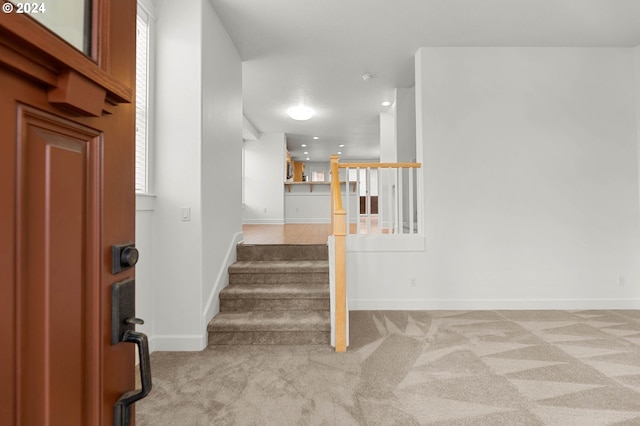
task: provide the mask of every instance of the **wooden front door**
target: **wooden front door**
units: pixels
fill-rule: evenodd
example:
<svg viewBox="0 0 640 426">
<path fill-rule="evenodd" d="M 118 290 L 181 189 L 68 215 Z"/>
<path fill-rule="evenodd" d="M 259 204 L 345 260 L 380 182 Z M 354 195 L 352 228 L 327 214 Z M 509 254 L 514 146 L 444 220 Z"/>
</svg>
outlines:
<svg viewBox="0 0 640 426">
<path fill-rule="evenodd" d="M 4 13 L 0 13 L 0 337 L 0 425 L 83 425 L 114 424 L 113 406 L 122 394 L 135 389 L 134 346 L 126 343 L 111 345 L 111 285 L 133 277 L 133 268 L 113 275 L 111 245 L 134 240 L 135 197 L 134 190 L 134 107 L 136 2 L 131 0 L 93 0 L 90 15 L 90 54 L 81 53 L 28 15 L 0 0 Z"/>
</svg>

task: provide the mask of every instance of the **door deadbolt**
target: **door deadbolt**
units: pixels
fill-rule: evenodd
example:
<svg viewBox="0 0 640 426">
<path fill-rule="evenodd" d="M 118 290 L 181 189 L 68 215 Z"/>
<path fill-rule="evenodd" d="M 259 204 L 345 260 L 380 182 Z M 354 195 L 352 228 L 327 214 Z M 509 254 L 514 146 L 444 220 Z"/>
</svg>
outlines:
<svg viewBox="0 0 640 426">
<path fill-rule="evenodd" d="M 129 242 L 127 243 L 112 245 L 112 274 L 116 274 L 135 266 L 139 259 L 139 251 L 135 247 L 133 242 Z"/>
<path fill-rule="evenodd" d="M 122 251 L 120 257 L 120 261 L 121 265 L 125 265 L 131 267 L 135 266 L 139 258 L 139 254 L 138 250 L 134 247 L 125 247 Z"/>
</svg>

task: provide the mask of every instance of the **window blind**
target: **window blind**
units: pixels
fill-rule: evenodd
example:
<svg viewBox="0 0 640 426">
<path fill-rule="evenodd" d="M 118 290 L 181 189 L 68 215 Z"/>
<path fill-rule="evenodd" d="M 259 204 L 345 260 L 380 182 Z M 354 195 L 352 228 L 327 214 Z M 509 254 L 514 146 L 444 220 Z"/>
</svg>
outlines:
<svg viewBox="0 0 640 426">
<path fill-rule="evenodd" d="M 136 137 L 135 163 L 136 167 L 135 178 L 135 189 L 137 193 L 148 193 L 147 175 L 148 166 L 147 151 L 147 140 L 148 110 L 147 106 L 148 98 L 148 18 L 139 12 L 137 17 L 136 58 Z"/>
</svg>

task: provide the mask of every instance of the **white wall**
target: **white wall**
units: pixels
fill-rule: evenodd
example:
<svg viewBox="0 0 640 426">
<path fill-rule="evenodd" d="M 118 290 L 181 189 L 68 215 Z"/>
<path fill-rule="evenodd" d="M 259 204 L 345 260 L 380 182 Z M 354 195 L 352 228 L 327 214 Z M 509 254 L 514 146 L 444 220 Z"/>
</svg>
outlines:
<svg viewBox="0 0 640 426">
<path fill-rule="evenodd" d="M 136 195 L 135 238 L 136 247 L 139 251 L 140 257 L 135 269 L 136 291 L 136 317 L 143 319 L 145 323 L 136 327 L 137 330 L 147 334 L 149 341 L 150 351 L 153 352 L 155 348 L 155 343 L 153 339 L 153 296 L 154 292 L 153 281 L 153 266 L 152 262 L 153 256 L 153 226 L 152 228 L 155 197 L 143 195 Z"/>
<path fill-rule="evenodd" d="M 331 223 L 331 218 L 330 209 L 331 203 L 330 193 L 330 184 L 319 184 L 309 185 L 304 184 L 300 185 L 291 185 L 291 191 L 285 190 L 285 223 Z M 348 212 L 350 224 L 357 222 L 357 212 L 359 197 L 352 191 L 353 187 L 349 185 L 349 203 Z M 347 210 L 347 199 L 346 186 L 341 184 L 342 203 L 343 207 Z"/>
<path fill-rule="evenodd" d="M 395 103 L 390 107 L 388 112 L 382 112 L 379 114 L 380 136 L 380 162 L 396 162 L 397 160 L 396 120 L 396 112 Z"/>
<path fill-rule="evenodd" d="M 244 179 L 245 201 L 243 217 L 245 223 L 284 224 L 284 190 L 286 155 L 286 139 L 284 133 L 262 133 L 257 141 L 244 141 L 245 173 Z"/>
<path fill-rule="evenodd" d="M 415 97 L 415 87 L 409 88 L 397 88 L 395 92 L 396 102 L 396 130 L 397 152 L 397 162 L 414 162 L 416 158 L 416 120 Z"/>
<path fill-rule="evenodd" d="M 396 128 L 397 150 L 397 162 L 416 162 L 416 117 L 415 94 L 415 87 L 409 88 L 396 88 Z M 408 228 L 410 220 L 409 185 L 410 174 L 406 169 L 403 173 L 403 216 L 402 221 L 404 226 Z M 413 221 L 416 221 L 417 208 L 414 203 Z M 413 192 L 412 196 L 416 199 L 416 187 L 414 182 Z"/>
<path fill-rule="evenodd" d="M 417 157 L 424 165 L 425 225 L 425 250 L 407 253 L 365 253 L 352 250 L 348 258 L 358 266 L 349 270 L 351 308 L 414 308 L 437 309 L 526 308 L 611 308 L 640 306 L 637 116 L 635 110 L 633 49 L 617 48 L 421 48 L 416 57 L 416 93 L 418 138 Z M 379 268 L 383 259 L 395 268 Z M 412 277 L 416 277 L 416 288 L 409 286 Z"/>
<path fill-rule="evenodd" d="M 330 171 L 330 161 L 304 161 L 305 166 L 304 173 L 308 178 L 311 183 L 312 179 L 312 172 L 316 171 L 317 172 L 324 172 L 324 181 L 328 182 L 331 180 Z"/>
<path fill-rule="evenodd" d="M 639 160 L 639 166 L 640 164 L 640 46 L 634 47 L 635 80 L 636 107 L 636 128 Z M 640 166 L 639 167 L 639 175 L 640 173 Z M 640 175 L 639 180 L 640 182 Z"/>
<path fill-rule="evenodd" d="M 155 191 L 157 195 L 153 220 L 153 274 L 154 296 L 153 329 L 156 348 L 161 350 L 184 349 L 198 349 L 202 344 L 201 340 L 202 248 L 201 182 L 202 116 L 201 94 L 202 86 L 202 64 L 201 57 L 202 35 L 201 0 L 182 4 L 166 0 L 159 2 L 157 26 L 156 110 L 155 155 Z M 191 209 L 191 221 L 181 222 L 181 210 L 184 206 Z"/>
<path fill-rule="evenodd" d="M 146 334 L 149 339 L 149 348 L 152 353 L 155 349 L 155 343 L 153 337 L 153 296 L 154 292 L 153 279 L 153 215 L 156 196 L 148 194 L 136 194 L 135 239 L 136 247 L 140 253 L 140 258 L 135 268 L 136 290 L 136 316 L 143 319 L 145 323 L 136 327 L 140 331 Z M 138 0 L 138 8 L 147 14 L 149 34 L 148 77 L 152 86 L 155 81 L 155 40 L 153 36 L 155 32 L 155 23 L 157 19 L 156 4 L 155 0 Z M 147 163 L 148 172 L 147 181 L 147 188 L 150 193 L 153 189 L 153 148 L 154 140 L 153 127 L 154 119 L 151 105 L 155 105 L 155 93 L 149 93 L 149 127 L 147 134 L 149 142 L 147 149 L 147 153 L 150 159 Z"/>
<path fill-rule="evenodd" d="M 382 112 L 379 117 L 380 133 L 380 162 L 411 162 L 415 161 L 416 155 L 415 151 L 416 143 L 416 121 L 415 98 L 415 87 L 408 88 L 396 88 L 394 94 L 394 102 L 387 112 Z"/>
<path fill-rule="evenodd" d="M 395 101 L 387 112 L 382 112 L 379 114 L 380 134 L 380 162 L 397 162 L 396 106 Z M 393 225 L 393 215 L 394 211 L 392 203 L 392 198 L 387 195 L 395 190 L 393 182 L 393 171 L 389 169 L 378 170 L 379 194 L 378 203 L 379 223 L 382 228 L 390 229 Z"/>
<path fill-rule="evenodd" d="M 203 68 L 202 101 L 202 125 L 203 131 L 201 164 L 202 172 L 202 182 L 201 187 L 203 226 L 202 230 L 203 258 L 202 299 L 205 303 L 203 318 L 206 324 L 219 310 L 218 292 L 228 284 L 227 268 L 236 258 L 236 245 L 242 238 L 242 138 L 243 126 L 242 103 L 242 71 L 240 57 L 209 1 L 203 1 L 202 22 L 202 64 Z"/>
<path fill-rule="evenodd" d="M 218 287 L 224 285 L 223 272 L 235 254 L 230 249 L 241 237 L 241 215 L 240 188 L 242 115 L 241 110 L 241 74 L 239 57 L 207 0 L 199 0 L 180 4 L 166 0 L 158 4 L 157 41 L 155 160 L 155 204 L 151 219 L 153 304 L 152 309 L 152 339 L 156 350 L 200 350 L 206 346 L 206 321 L 216 308 L 213 295 Z M 181 212 L 184 207 L 191 209 L 190 221 L 182 221 Z"/>
</svg>

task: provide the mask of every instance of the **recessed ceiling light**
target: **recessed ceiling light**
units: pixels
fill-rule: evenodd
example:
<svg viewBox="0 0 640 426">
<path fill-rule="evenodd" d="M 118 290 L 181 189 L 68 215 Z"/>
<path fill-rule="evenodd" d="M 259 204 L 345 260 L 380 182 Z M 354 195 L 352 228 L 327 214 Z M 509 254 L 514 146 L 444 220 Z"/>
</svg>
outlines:
<svg viewBox="0 0 640 426">
<path fill-rule="evenodd" d="M 341 148 L 345 146 L 344 144 L 339 144 L 338 146 Z"/>
<path fill-rule="evenodd" d="M 381 104 L 382 106 L 387 107 L 391 105 L 391 102 L 389 101 L 383 101 Z"/>
<path fill-rule="evenodd" d="M 302 144 L 301 147 L 303 147 L 303 148 L 308 146 L 306 144 Z"/>
<path fill-rule="evenodd" d="M 312 109 L 303 105 L 292 107 L 287 110 L 287 114 L 294 120 L 303 121 L 308 120 L 313 117 L 316 112 Z"/>
<path fill-rule="evenodd" d="M 320 139 L 318 136 L 314 136 L 313 139 L 316 140 Z"/>
<path fill-rule="evenodd" d="M 339 151 L 336 153 L 340 155 L 343 153 L 340 151 Z"/>
<path fill-rule="evenodd" d="M 310 160 L 310 157 L 306 157 L 306 160 Z"/>
<path fill-rule="evenodd" d="M 307 155 L 310 153 L 306 151 L 302 154 Z"/>
</svg>

